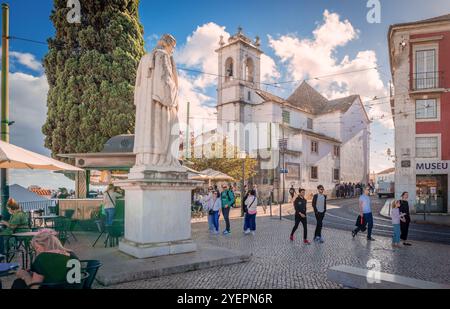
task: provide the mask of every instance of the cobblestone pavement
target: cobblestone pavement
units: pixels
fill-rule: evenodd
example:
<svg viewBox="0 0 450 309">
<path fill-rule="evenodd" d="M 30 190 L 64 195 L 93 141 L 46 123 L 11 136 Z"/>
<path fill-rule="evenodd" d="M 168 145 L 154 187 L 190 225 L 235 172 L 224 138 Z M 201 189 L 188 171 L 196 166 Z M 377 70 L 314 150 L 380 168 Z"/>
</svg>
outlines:
<svg viewBox="0 0 450 309">
<path fill-rule="evenodd" d="M 324 226 L 326 227 L 344 230 L 346 231 L 354 229 L 355 222 L 359 212 L 358 199 L 342 199 L 340 200 L 331 200 L 328 204 L 329 208 L 324 220 Z M 409 240 L 416 241 L 423 241 L 439 243 L 450 245 L 450 227 L 424 224 L 411 223 L 409 231 Z M 374 218 L 374 228 L 373 233 L 375 237 L 384 236 L 389 237 L 392 233 L 392 228 L 391 219 L 383 217 L 379 214 L 386 200 L 384 199 L 378 199 L 378 197 L 372 197 L 372 207 Z M 308 222 L 312 224 L 316 223 L 314 213 L 310 212 L 308 216 Z M 288 215 L 284 217 L 294 220 L 292 215 Z M 289 205 L 285 205 L 283 209 L 289 209 Z"/>
<path fill-rule="evenodd" d="M 257 223 L 257 232 L 255 236 L 244 236 L 241 231 L 242 223 L 241 219 L 232 220 L 233 236 L 211 236 L 206 232 L 207 227 L 205 223 L 197 223 L 193 225 L 193 237 L 197 242 L 250 252 L 253 254 L 251 261 L 247 263 L 173 275 L 165 277 L 118 285 L 109 288 L 124 289 L 167 289 L 177 288 L 232 289 L 236 288 L 261 289 L 291 289 L 304 288 L 321 289 L 326 288 L 337 289 L 341 286 L 326 280 L 326 272 L 329 267 L 344 264 L 364 268 L 369 260 L 374 259 L 379 260 L 383 272 L 392 273 L 425 280 L 450 284 L 450 267 L 448 261 L 450 247 L 445 245 L 417 242 L 414 247 L 397 249 L 391 249 L 391 238 L 379 237 L 375 243 L 367 243 L 364 235 L 352 240 L 350 233 L 345 231 L 333 229 L 324 229 L 324 236 L 327 242 L 323 245 L 313 244 L 309 246 L 305 246 L 299 241 L 291 243 L 288 238 L 293 222 L 286 220 L 282 221 L 266 217 L 259 217 Z M 308 233 L 313 234 L 314 226 L 310 224 Z M 298 238 L 302 236 L 297 232 Z"/>
</svg>

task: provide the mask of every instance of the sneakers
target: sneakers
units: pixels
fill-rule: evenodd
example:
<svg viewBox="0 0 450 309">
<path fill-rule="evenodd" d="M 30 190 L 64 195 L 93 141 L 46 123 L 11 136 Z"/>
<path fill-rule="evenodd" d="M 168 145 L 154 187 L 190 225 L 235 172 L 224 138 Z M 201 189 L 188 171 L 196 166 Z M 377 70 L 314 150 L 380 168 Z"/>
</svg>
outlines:
<svg viewBox="0 0 450 309">
<path fill-rule="evenodd" d="M 294 236 L 295 235 L 291 235 L 289 238 L 292 243 L 295 239 Z"/>
<path fill-rule="evenodd" d="M 352 233 L 352 237 L 355 238 L 357 234 L 353 229 Z"/>
<path fill-rule="evenodd" d="M 323 238 L 318 236 L 319 237 L 315 237 L 314 240 L 315 243 L 322 244 L 325 242 Z"/>
<path fill-rule="evenodd" d="M 244 231 L 245 236 L 246 235 L 249 235 L 250 233 L 250 229 L 248 229 Z"/>
<path fill-rule="evenodd" d="M 375 241 L 375 239 L 371 237 L 366 239 L 369 241 Z"/>
<path fill-rule="evenodd" d="M 231 231 L 229 231 L 225 230 L 223 233 L 223 235 L 230 235 L 231 233 Z"/>
<path fill-rule="evenodd" d="M 412 246 L 412 244 L 405 242 L 402 244 L 405 246 Z"/>
<path fill-rule="evenodd" d="M 253 231 L 251 232 L 252 236 L 255 236 L 255 231 Z"/>
<path fill-rule="evenodd" d="M 304 244 L 306 245 L 310 245 L 312 243 L 308 240 L 304 240 Z"/>
</svg>

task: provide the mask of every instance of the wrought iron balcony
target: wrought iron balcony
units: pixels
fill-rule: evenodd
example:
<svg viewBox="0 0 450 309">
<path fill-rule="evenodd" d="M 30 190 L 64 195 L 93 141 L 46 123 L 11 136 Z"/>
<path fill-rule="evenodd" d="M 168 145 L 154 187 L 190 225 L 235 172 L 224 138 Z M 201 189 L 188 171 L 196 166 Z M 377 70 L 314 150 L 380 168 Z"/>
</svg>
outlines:
<svg viewBox="0 0 450 309">
<path fill-rule="evenodd" d="M 444 88 L 444 75 L 442 71 L 437 71 L 433 72 L 428 72 L 414 73 L 412 79 L 412 91 L 430 90 Z"/>
</svg>

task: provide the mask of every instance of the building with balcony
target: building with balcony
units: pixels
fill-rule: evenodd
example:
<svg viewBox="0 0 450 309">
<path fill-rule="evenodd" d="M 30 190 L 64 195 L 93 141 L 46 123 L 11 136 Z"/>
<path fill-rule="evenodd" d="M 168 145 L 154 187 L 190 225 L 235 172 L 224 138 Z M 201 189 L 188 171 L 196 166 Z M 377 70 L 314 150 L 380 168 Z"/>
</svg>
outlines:
<svg viewBox="0 0 450 309">
<path fill-rule="evenodd" d="M 437 213 L 450 213 L 449 205 L 450 199 L 449 183 L 450 163 L 450 25 L 450 14 L 438 17 L 415 22 L 392 25 L 389 30 L 388 36 L 394 93 L 391 99 L 391 104 L 395 127 L 396 167 L 395 181 L 397 199 L 404 192 L 410 192 L 410 205 L 415 205 L 414 210 L 418 212 Z"/>
<path fill-rule="evenodd" d="M 290 186 L 306 188 L 308 195 L 316 191 L 316 187 L 320 184 L 324 185 L 328 194 L 332 193 L 338 182 L 367 183 L 369 179 L 369 149 L 370 121 L 359 94 L 334 100 L 327 99 L 306 82 L 302 83 L 289 98 L 285 99 L 261 89 L 260 66 L 262 52 L 257 38 L 253 41 L 246 37 L 239 28 L 239 32 L 226 42 L 221 38 L 217 52 L 219 69 L 218 92 L 218 132 L 238 148 L 257 158 L 260 164 L 258 174 L 252 181 L 259 186 L 261 192 L 269 192 L 269 188 L 273 187 L 276 197 L 284 192 L 285 200 Z"/>
</svg>

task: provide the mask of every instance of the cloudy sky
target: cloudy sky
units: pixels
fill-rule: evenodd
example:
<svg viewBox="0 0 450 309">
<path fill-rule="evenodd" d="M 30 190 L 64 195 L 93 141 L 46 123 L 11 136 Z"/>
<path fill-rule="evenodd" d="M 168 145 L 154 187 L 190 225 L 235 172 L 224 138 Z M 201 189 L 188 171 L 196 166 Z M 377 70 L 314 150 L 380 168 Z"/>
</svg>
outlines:
<svg viewBox="0 0 450 309">
<path fill-rule="evenodd" d="M 178 40 L 176 59 L 179 67 L 217 74 L 217 57 L 215 53 L 221 35 L 227 38 L 235 33 L 238 27 L 242 26 L 245 34 L 252 38 L 260 36 L 264 53 L 262 60 L 262 79 L 269 83 L 288 81 L 297 81 L 279 87 L 263 86 L 264 89 L 287 98 L 302 80 L 306 80 L 329 99 L 360 93 L 372 119 L 371 170 L 378 171 L 393 165 L 386 155 L 387 148 L 393 149 L 393 125 L 387 97 L 390 73 L 387 44 L 387 31 L 390 24 L 423 19 L 450 13 L 450 0 L 381 0 L 381 24 L 370 24 L 367 19 L 367 0 L 317 0 L 313 1 L 289 0 L 227 0 L 163 1 L 141 0 L 140 17 L 145 30 L 146 47 L 149 51 L 162 33 L 172 33 Z M 48 88 L 41 61 L 48 49 L 45 45 L 13 40 L 11 44 L 11 67 L 10 78 L 11 120 L 16 121 L 11 131 L 11 142 L 15 144 L 43 154 L 50 154 L 43 144 L 41 129 L 46 117 L 46 99 Z M 181 102 L 180 119 L 186 119 L 186 102 L 191 102 L 192 114 L 196 124 L 208 128 L 215 124 L 216 80 L 212 75 L 197 74 L 180 70 L 180 86 Z M 52 7 L 52 0 L 9 0 L 11 11 L 11 35 L 44 41 L 55 32 L 49 18 Z M 27 186 L 33 184 L 54 188 L 61 186 L 73 187 L 73 183 L 60 175 L 38 172 L 13 172 L 10 182 Z M 381 99 L 374 101 L 374 96 Z"/>
</svg>

